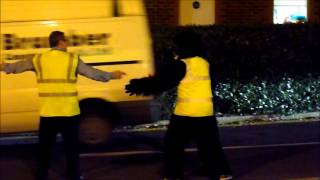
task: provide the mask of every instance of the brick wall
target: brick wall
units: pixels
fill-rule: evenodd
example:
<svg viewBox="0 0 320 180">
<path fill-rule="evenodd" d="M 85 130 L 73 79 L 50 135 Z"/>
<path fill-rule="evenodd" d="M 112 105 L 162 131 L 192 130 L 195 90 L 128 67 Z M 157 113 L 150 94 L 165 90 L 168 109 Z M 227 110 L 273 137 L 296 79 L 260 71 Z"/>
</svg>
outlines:
<svg viewBox="0 0 320 180">
<path fill-rule="evenodd" d="M 273 0 L 216 0 L 216 24 L 273 24 Z M 144 0 L 149 19 L 150 25 L 167 25 L 171 26 L 178 25 L 179 17 L 179 0 Z M 320 0 L 308 0 L 308 16 L 310 22 L 315 22 L 320 23 Z"/>
<path fill-rule="evenodd" d="M 178 25 L 178 14 L 179 16 L 178 10 L 179 4 L 178 6 L 179 1 L 177 0 L 144 0 L 146 7 L 147 15 L 148 13 L 149 23 L 152 25 L 167 25 L 171 26 Z"/>
<path fill-rule="evenodd" d="M 219 24 L 268 24 L 273 23 L 273 0 L 216 0 L 216 23 Z"/>
<path fill-rule="evenodd" d="M 308 3 L 308 13 L 309 21 L 312 22 L 320 23 L 320 0 L 309 0 Z"/>
</svg>

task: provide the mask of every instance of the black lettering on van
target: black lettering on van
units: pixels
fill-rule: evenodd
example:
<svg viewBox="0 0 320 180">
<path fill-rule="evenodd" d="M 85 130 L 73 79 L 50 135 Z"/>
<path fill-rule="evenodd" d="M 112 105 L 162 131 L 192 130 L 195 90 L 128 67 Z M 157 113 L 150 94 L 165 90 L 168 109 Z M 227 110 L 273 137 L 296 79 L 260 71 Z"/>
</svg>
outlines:
<svg viewBox="0 0 320 180">
<path fill-rule="evenodd" d="M 46 37 L 19 37 L 14 34 L 2 34 L 1 37 L 3 45 L 2 48 L 4 50 L 27 49 L 40 48 L 49 48 L 48 38 Z M 68 45 L 72 47 L 81 46 L 107 45 L 108 44 L 108 40 L 111 36 L 110 34 L 104 33 L 99 33 L 97 34 L 86 34 L 82 35 L 78 34 L 74 34 L 66 37 Z"/>
</svg>

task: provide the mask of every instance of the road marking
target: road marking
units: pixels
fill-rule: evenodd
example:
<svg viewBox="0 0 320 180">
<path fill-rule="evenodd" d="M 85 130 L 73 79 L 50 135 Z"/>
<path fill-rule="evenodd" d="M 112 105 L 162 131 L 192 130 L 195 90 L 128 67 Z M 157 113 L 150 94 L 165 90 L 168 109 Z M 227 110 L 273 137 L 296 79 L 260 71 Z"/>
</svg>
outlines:
<svg viewBox="0 0 320 180">
<path fill-rule="evenodd" d="M 303 178 L 297 178 L 283 179 L 286 180 L 320 180 L 320 177 L 307 177 Z"/>
<path fill-rule="evenodd" d="M 119 156 L 138 155 L 156 154 L 160 154 L 164 153 L 161 151 L 149 150 L 146 150 L 142 151 L 132 151 L 114 152 L 110 152 L 90 153 L 86 153 L 80 154 L 81 159 L 82 158 L 99 157 L 108 157 Z M 241 146 L 228 146 L 222 148 L 224 149 L 250 149 L 265 148 L 280 147 L 301 146 L 316 145 L 320 145 L 320 142 L 308 142 L 306 143 L 295 143 L 279 144 L 261 145 Z M 195 152 L 198 150 L 195 148 L 189 148 L 185 149 L 185 152 Z M 316 179 L 319 180 L 320 180 L 320 179 Z"/>
<path fill-rule="evenodd" d="M 252 149 L 261 148 L 278 147 L 282 147 L 295 146 L 299 146 L 316 145 L 320 145 L 320 142 L 309 142 L 305 143 L 292 143 L 276 144 L 262 145 L 258 145 L 242 146 L 229 146 L 222 148 L 225 149 Z"/>
</svg>

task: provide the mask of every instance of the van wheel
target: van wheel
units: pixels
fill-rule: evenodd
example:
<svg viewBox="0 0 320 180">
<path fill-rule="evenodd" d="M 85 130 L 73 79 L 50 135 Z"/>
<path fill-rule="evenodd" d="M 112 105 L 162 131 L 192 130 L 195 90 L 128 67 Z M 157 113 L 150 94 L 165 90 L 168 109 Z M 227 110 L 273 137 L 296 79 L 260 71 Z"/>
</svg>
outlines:
<svg viewBox="0 0 320 180">
<path fill-rule="evenodd" d="M 79 131 L 79 139 L 81 143 L 83 143 L 87 145 L 97 145 L 106 143 L 110 137 L 110 136 L 112 132 L 112 125 L 110 120 L 98 114 L 88 113 L 86 113 L 81 116 Z"/>
</svg>

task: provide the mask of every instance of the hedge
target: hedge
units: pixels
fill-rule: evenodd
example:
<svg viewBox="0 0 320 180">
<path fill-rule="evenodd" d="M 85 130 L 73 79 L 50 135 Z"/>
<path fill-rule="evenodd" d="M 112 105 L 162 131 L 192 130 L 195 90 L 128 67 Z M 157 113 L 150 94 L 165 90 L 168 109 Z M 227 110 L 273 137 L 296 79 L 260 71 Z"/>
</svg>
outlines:
<svg viewBox="0 0 320 180">
<path fill-rule="evenodd" d="M 169 58 L 170 52 L 175 46 L 171 40 L 175 33 L 179 33 L 181 30 L 194 31 L 201 34 L 206 53 L 206 57 L 211 65 L 212 78 L 214 83 L 215 104 L 217 113 L 222 115 L 231 114 L 236 114 L 240 115 L 249 114 L 293 114 L 299 112 L 320 111 L 320 24 L 308 24 L 298 25 L 290 24 L 288 25 L 248 26 L 221 26 L 223 25 L 203 26 L 169 27 L 153 27 L 152 32 L 156 65 L 156 70 L 161 71 L 162 65 L 166 64 Z M 174 102 L 175 94 L 173 90 L 159 96 L 158 100 L 163 103 L 163 119 L 169 116 Z"/>
</svg>

